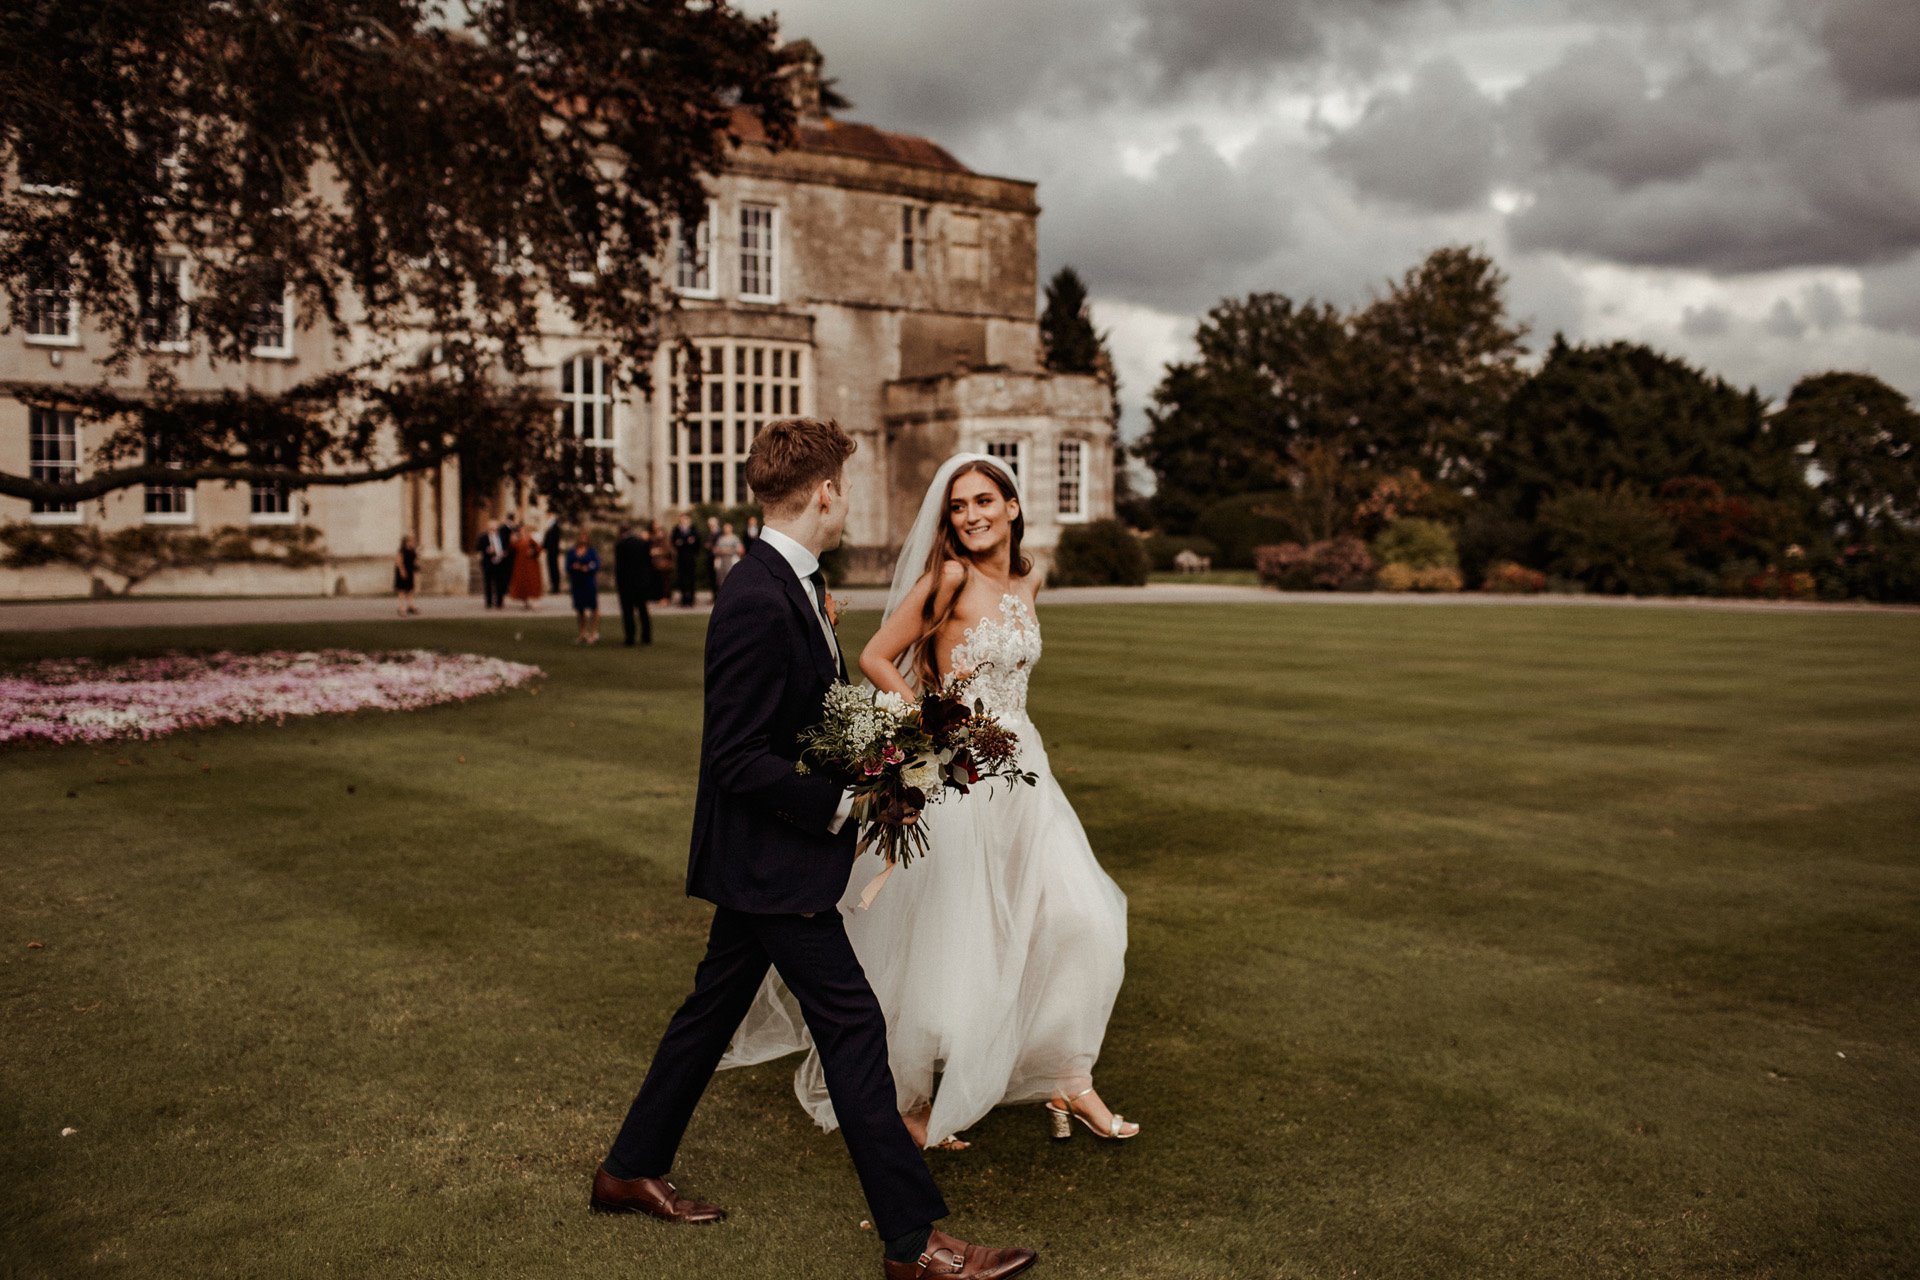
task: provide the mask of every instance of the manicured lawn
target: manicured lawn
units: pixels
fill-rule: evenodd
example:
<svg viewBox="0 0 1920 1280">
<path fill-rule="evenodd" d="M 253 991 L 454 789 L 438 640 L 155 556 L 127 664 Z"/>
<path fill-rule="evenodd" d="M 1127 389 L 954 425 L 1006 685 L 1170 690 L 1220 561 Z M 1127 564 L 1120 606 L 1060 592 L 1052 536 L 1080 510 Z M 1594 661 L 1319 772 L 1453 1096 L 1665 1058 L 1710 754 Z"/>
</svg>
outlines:
<svg viewBox="0 0 1920 1280">
<path fill-rule="evenodd" d="M 1149 576 L 1150 583 L 1161 584 L 1257 586 L 1259 582 L 1257 573 L 1250 569 L 1229 569 L 1210 570 L 1202 573 L 1152 572 Z"/>
<path fill-rule="evenodd" d="M 1098 1074 L 1104 1094 L 1147 1127 L 1133 1144 L 1047 1143 L 1037 1108 L 1000 1111 L 972 1132 L 974 1151 L 932 1156 L 962 1235 L 1041 1246 L 1041 1275 L 1065 1277 L 1892 1277 L 1920 1266 L 1920 617 L 1392 606 L 1052 608 L 1042 605 L 1049 649 L 1035 682 L 1036 715 L 1098 851 L 1131 898 L 1129 974 Z M 586 1185 L 701 950 L 706 911 L 680 895 L 697 738 L 700 619 L 666 618 L 655 650 L 573 649 L 566 620 L 235 629 L 216 638 L 232 647 L 430 644 L 538 662 L 551 674 L 538 690 L 421 712 L 228 730 L 140 745 L 0 754 L 6 817 L 0 909 L 0 1276 L 877 1277 L 877 1253 L 842 1145 L 803 1119 L 782 1064 L 721 1076 L 696 1119 L 675 1178 L 734 1210 L 727 1225 L 702 1231 L 586 1214 Z M 208 645 L 209 632 L 0 636 L 0 659 Z"/>
</svg>

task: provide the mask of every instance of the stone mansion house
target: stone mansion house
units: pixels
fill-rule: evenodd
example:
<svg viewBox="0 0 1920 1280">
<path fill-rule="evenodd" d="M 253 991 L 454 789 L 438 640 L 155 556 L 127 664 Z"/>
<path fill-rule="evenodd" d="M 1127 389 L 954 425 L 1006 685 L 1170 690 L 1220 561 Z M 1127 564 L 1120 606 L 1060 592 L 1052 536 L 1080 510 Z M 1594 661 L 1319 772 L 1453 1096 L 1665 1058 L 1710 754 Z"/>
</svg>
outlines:
<svg viewBox="0 0 1920 1280">
<path fill-rule="evenodd" d="M 744 139 L 712 186 L 706 222 L 682 240 L 670 281 L 682 303 L 669 332 L 693 341 L 704 365 L 699 406 L 675 421 L 672 342 L 658 352 L 650 400 L 612 383 L 592 337 L 557 321 L 533 356 L 579 446 L 602 451 L 624 510 L 663 522 L 697 503 L 745 503 L 744 460 L 754 433 L 766 419 L 799 413 L 834 418 L 860 442 L 848 475 L 854 506 L 845 541 L 854 578 L 882 579 L 935 468 L 955 450 L 977 450 L 1004 458 L 1026 493 L 1027 544 L 1044 564 L 1064 525 L 1111 514 L 1114 440 L 1109 389 L 1094 376 L 1050 374 L 1042 365 L 1037 320 L 1037 207 L 1034 183 L 976 174 L 932 141 L 831 118 L 821 107 L 816 63 L 794 79 L 802 116 L 794 146 L 774 152 L 744 112 L 735 127 Z M 26 502 L 0 497 L 0 521 L 198 526 L 308 523 L 323 536 L 329 560 L 320 570 L 238 566 L 163 574 L 142 587 L 151 593 L 385 592 L 397 543 L 410 532 L 420 546 L 424 591 L 466 592 L 476 532 L 493 519 L 530 513 L 511 492 L 463 492 L 457 463 L 436 471 L 376 484 L 292 492 L 218 484 L 125 491 L 66 510 L 31 510 Z M 0 382 L 54 388 L 96 382 L 104 339 L 90 333 L 83 313 L 39 306 L 30 325 L 0 336 Z M 87 423 L 49 397 L 35 405 L 0 397 L 0 468 L 50 477 L 86 465 Z M 182 379 L 224 383 L 238 375 L 267 390 L 293 384 L 330 359 L 327 335 L 302 329 L 284 312 L 278 332 L 238 374 L 193 361 L 190 332 L 178 334 Z M 77 569 L 0 570 L 0 598 L 84 594 L 90 584 Z"/>
</svg>

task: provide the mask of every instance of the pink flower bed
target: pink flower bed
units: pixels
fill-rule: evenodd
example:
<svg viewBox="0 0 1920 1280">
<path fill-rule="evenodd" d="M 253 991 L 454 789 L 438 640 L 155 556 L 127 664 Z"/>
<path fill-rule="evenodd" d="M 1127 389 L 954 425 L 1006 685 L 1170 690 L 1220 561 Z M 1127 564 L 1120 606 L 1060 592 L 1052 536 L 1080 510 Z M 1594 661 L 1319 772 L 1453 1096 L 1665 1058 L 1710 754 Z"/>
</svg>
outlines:
<svg viewBox="0 0 1920 1280">
<path fill-rule="evenodd" d="M 388 653 L 329 650 L 314 652 L 175 654 L 104 664 L 87 659 L 43 661 L 20 671 L 0 674 L 0 745 L 36 742 L 59 744 L 156 737 L 181 730 L 366 710 L 406 710 L 470 698 L 521 685 L 543 674 L 538 667 L 470 654 L 441 654 L 423 650 Z"/>
</svg>

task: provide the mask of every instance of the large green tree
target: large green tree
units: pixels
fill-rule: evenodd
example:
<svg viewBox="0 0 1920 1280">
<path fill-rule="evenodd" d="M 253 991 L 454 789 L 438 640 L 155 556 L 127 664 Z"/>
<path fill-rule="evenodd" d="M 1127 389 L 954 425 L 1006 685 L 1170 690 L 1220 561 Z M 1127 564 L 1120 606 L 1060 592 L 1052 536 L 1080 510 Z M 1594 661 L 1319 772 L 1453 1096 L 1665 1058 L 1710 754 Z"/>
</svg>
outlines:
<svg viewBox="0 0 1920 1280">
<path fill-rule="evenodd" d="M 1095 327 L 1091 313 L 1090 299 L 1085 282 L 1073 267 L 1069 265 L 1060 268 L 1046 285 L 1044 306 L 1039 322 L 1046 368 L 1058 372 L 1088 374 L 1111 373 L 1111 364 L 1104 338 Z"/>
<path fill-rule="evenodd" d="M 1222 301 L 1207 314 L 1196 332 L 1197 357 L 1169 365 L 1148 409 L 1149 429 L 1137 449 L 1159 480 L 1152 501 L 1155 518 L 1168 528 L 1187 530 L 1206 507 L 1226 497 L 1285 488 L 1297 445 L 1346 439 L 1355 424 L 1350 381 L 1345 378 L 1349 340 L 1345 320 L 1333 306 L 1310 301 L 1300 305 L 1278 293 L 1256 293 L 1244 299 Z"/>
<path fill-rule="evenodd" d="M 34 306 L 73 305 L 112 348 L 108 381 L 89 393 L 87 408 L 115 426 L 90 468 L 71 484 L 0 472 L 0 494 L 67 503 L 138 484 L 225 481 L 354 484 L 463 455 L 564 488 L 566 451 L 538 397 L 513 386 L 550 304 L 601 340 L 621 376 L 641 377 L 661 334 L 661 272 L 677 221 L 691 225 L 705 211 L 703 178 L 722 164 L 736 107 L 757 113 L 776 142 L 789 138 L 793 119 L 771 21 L 750 19 L 725 3 L 666 0 L 244 0 L 133 4 L 111 0 L 22 0 L 0 7 L 0 280 L 17 326 Z M 209 397 L 182 388 L 174 357 L 143 350 L 189 306 L 195 354 L 219 364 L 246 360 L 283 288 L 299 321 L 329 335 L 336 353 L 324 371 L 279 394 L 254 389 Z M 190 261 L 191 298 L 179 297 L 167 257 Z M 9 388 L 30 399 L 45 387 Z"/>
<path fill-rule="evenodd" d="M 1505 278 L 1487 256 L 1466 247 L 1437 249 L 1369 305 L 1350 312 L 1269 292 L 1222 302 L 1198 328 L 1196 360 L 1170 365 L 1149 409 L 1150 430 L 1139 451 L 1160 477 L 1154 510 L 1161 521 L 1179 528 L 1212 502 L 1239 494 L 1281 488 L 1298 489 L 1331 461 L 1346 473 L 1339 488 L 1365 491 L 1375 478 L 1415 471 L 1429 485 L 1455 496 L 1478 487 L 1508 401 L 1524 378 L 1518 366 L 1523 330 L 1506 318 Z M 1307 447 L 1313 448 L 1311 466 L 1299 460 Z M 1343 527 L 1354 517 L 1349 509 L 1338 517 Z"/>
<path fill-rule="evenodd" d="M 1890 532 L 1905 535 L 1920 533 L 1920 415 L 1907 397 L 1871 374 L 1836 372 L 1811 376 L 1798 383 L 1774 418 L 1774 430 L 1786 442 L 1796 446 L 1815 464 L 1814 480 L 1822 518 L 1835 537 L 1843 541 L 1865 541 Z"/>
<path fill-rule="evenodd" d="M 1542 366 L 1512 397 L 1500 437 L 1487 462 L 1486 492 L 1518 516 L 1531 519 L 1547 499 L 1572 490 L 1608 491 L 1628 488 L 1650 497 L 1671 481 L 1692 477 L 1712 480 L 1727 493 L 1749 498 L 1790 501 L 1805 496 L 1804 466 L 1790 440 L 1771 428 L 1761 398 L 1641 344 L 1574 345 L 1557 336 Z"/>
<path fill-rule="evenodd" d="M 1472 488 L 1479 482 L 1508 401 L 1525 378 L 1519 366 L 1525 329 L 1512 323 L 1506 313 L 1505 276 L 1486 255 L 1464 247 L 1439 248 L 1352 319 L 1360 455 L 1384 471 L 1414 470 L 1433 483 L 1457 490 Z"/>
</svg>

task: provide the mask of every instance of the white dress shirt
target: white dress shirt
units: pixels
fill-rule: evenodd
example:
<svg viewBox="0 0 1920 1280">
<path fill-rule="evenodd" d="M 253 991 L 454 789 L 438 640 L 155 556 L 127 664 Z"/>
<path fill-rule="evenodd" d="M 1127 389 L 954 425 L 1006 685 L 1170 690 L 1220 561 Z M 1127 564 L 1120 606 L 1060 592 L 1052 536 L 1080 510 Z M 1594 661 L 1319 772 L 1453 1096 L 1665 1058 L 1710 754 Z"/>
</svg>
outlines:
<svg viewBox="0 0 1920 1280">
<path fill-rule="evenodd" d="M 836 636 L 827 617 L 824 598 L 815 598 L 811 575 L 819 569 L 818 557 L 794 538 L 771 525 L 763 525 L 759 538 L 784 558 L 793 569 L 802 587 L 814 604 L 817 617 L 837 665 L 840 658 L 840 651 Z M 851 811 L 854 793 L 849 789 L 844 791 L 829 830 L 836 835 L 842 828 Z"/>
</svg>

